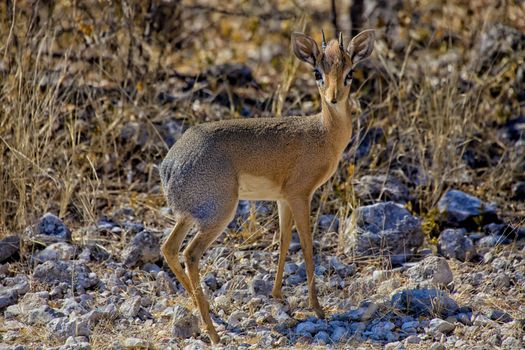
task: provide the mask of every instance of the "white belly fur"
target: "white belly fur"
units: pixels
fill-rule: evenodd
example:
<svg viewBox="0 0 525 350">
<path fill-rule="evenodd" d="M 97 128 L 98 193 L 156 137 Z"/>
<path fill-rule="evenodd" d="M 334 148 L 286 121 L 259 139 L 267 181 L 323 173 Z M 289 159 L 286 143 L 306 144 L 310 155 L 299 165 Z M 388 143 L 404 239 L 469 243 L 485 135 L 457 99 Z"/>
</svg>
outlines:
<svg viewBox="0 0 525 350">
<path fill-rule="evenodd" d="M 256 176 L 248 174 L 241 174 L 239 177 L 239 198 L 246 200 L 277 200 L 282 198 L 280 186 L 274 183 L 270 180 L 264 177 Z"/>
</svg>

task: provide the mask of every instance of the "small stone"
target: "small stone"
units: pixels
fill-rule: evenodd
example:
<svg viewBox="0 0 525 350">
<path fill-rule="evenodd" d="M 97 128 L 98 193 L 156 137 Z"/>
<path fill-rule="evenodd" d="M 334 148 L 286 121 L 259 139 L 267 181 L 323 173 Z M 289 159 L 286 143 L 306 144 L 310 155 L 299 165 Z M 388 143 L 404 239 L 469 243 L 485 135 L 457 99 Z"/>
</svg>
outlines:
<svg viewBox="0 0 525 350">
<path fill-rule="evenodd" d="M 429 348 L 429 350 L 446 350 L 446 349 L 445 345 L 442 344 L 438 342 L 436 342 L 432 344 Z"/>
<path fill-rule="evenodd" d="M 421 341 L 421 339 L 416 335 L 409 335 L 405 340 L 405 344 L 419 344 Z"/>
<path fill-rule="evenodd" d="M 429 328 L 434 332 L 440 332 L 444 334 L 447 334 L 451 332 L 455 329 L 455 325 L 454 324 L 439 318 L 435 318 L 430 321 Z"/>
<path fill-rule="evenodd" d="M 420 220 L 412 215 L 407 209 L 400 205 L 393 202 L 385 202 L 357 208 L 347 222 L 345 236 L 348 240 L 348 244 L 347 253 L 359 256 L 390 256 L 392 262 L 399 263 L 404 261 L 413 249 L 417 249 L 422 245 L 424 238 Z"/>
<path fill-rule="evenodd" d="M 375 176 L 371 175 L 366 175 L 355 181 L 353 181 L 353 187 L 356 194 L 364 205 L 380 201 L 391 201 L 405 204 L 409 199 L 409 189 L 402 183 L 393 176 L 383 175 L 379 175 Z"/>
<path fill-rule="evenodd" d="M 255 276 L 252 280 L 249 285 L 249 291 L 253 296 L 260 295 L 269 296 L 271 293 L 273 286 L 271 282 L 262 278 L 261 276 Z"/>
<path fill-rule="evenodd" d="M 508 323 L 513 321 L 513 319 L 511 315 L 503 311 L 495 309 L 491 309 L 488 315 L 490 319 L 501 323 Z"/>
<path fill-rule="evenodd" d="M 72 260 L 76 254 L 77 248 L 65 242 L 58 242 L 50 245 L 43 250 L 38 253 L 34 258 L 36 262 L 41 263 L 47 261 L 68 260 Z"/>
<path fill-rule="evenodd" d="M 417 315 L 432 315 L 439 314 L 445 316 L 454 314 L 459 308 L 456 302 L 452 299 L 443 291 L 435 289 L 407 289 L 393 293 L 391 299 L 391 305 L 399 311 Z"/>
<path fill-rule="evenodd" d="M 60 218 L 51 213 L 46 213 L 41 217 L 35 225 L 31 226 L 26 229 L 26 233 L 33 239 L 41 242 L 45 244 L 49 244 L 57 242 L 67 242 L 71 241 L 71 233 L 67 226 L 63 222 Z"/>
<path fill-rule="evenodd" d="M 161 270 L 161 269 L 157 264 L 149 263 L 145 263 L 142 269 L 147 272 L 152 274 L 156 274 L 160 272 Z"/>
<path fill-rule="evenodd" d="M 511 350 L 520 349 L 520 341 L 514 337 L 510 336 L 511 337 L 507 337 L 502 341 L 501 346 L 503 349 L 507 350 Z"/>
<path fill-rule="evenodd" d="M 203 277 L 203 281 L 206 286 L 213 292 L 220 288 L 218 281 L 217 281 L 215 273 L 211 272 L 209 272 Z"/>
<path fill-rule="evenodd" d="M 135 235 L 128 245 L 124 248 L 122 255 L 123 259 L 122 260 L 125 265 L 129 267 L 133 267 L 139 264 L 149 263 L 153 263 L 160 260 L 160 245 L 158 237 L 149 231 L 145 230 Z"/>
<path fill-rule="evenodd" d="M 3 279 L 0 291 L 0 310 L 11 305 L 15 304 L 19 298 L 28 292 L 30 288 L 29 281 L 27 277 L 23 275 L 18 275 L 12 278 L 7 278 Z"/>
<path fill-rule="evenodd" d="M 438 253 L 446 257 L 451 258 L 457 259 L 461 261 L 468 261 L 474 258 L 477 253 L 473 243 L 471 239 L 466 235 L 466 231 L 463 229 L 445 229 L 440 235 L 438 239 Z"/>
<path fill-rule="evenodd" d="M 328 333 L 324 331 L 320 331 L 315 335 L 314 340 L 316 343 L 323 344 L 329 344 L 330 342 L 330 337 Z"/>
<path fill-rule="evenodd" d="M 20 248 L 20 238 L 17 236 L 8 236 L 0 240 L 0 263 L 10 258 L 14 255 L 19 252 Z"/>
<path fill-rule="evenodd" d="M 136 317 L 138 314 L 140 310 L 141 304 L 141 297 L 139 296 L 135 296 L 128 299 L 122 304 L 120 305 L 119 310 L 120 314 L 125 317 L 129 318 Z"/>
<path fill-rule="evenodd" d="M 319 328 L 317 324 L 309 321 L 299 323 L 296 327 L 296 333 L 301 335 L 305 333 L 308 333 L 312 335 L 318 332 Z"/>
<path fill-rule="evenodd" d="M 337 256 L 332 256 L 329 261 L 330 266 L 340 277 L 344 279 L 345 278 L 351 276 L 355 274 L 357 270 L 357 266 L 353 263 L 349 265 L 348 265 L 341 263 Z"/>
<path fill-rule="evenodd" d="M 233 328 L 235 328 L 239 326 L 242 320 L 250 316 L 245 312 L 241 311 L 236 311 L 232 313 L 228 319 L 228 325 Z"/>
<path fill-rule="evenodd" d="M 494 286 L 499 289 L 509 288 L 511 285 L 511 280 L 509 276 L 507 274 L 503 273 L 495 277 L 493 281 Z"/>
<path fill-rule="evenodd" d="M 389 343 L 384 346 L 384 350 L 404 350 L 406 349 L 403 343 L 399 342 L 400 341 L 397 341 Z"/>
<path fill-rule="evenodd" d="M 71 286 L 73 283 L 73 287 L 78 290 L 91 288 L 99 283 L 97 276 L 84 264 L 80 263 L 77 261 L 47 261 L 36 267 L 33 273 L 33 278 L 39 282 L 54 286 L 63 283 L 67 286 Z"/>
<path fill-rule="evenodd" d="M 324 214 L 319 217 L 318 224 L 319 229 L 323 232 L 338 232 L 339 226 L 339 219 L 334 215 L 330 215 Z"/>
<path fill-rule="evenodd" d="M 66 317 L 55 317 L 48 322 L 47 323 L 47 329 L 55 336 L 61 339 L 66 339 L 72 336 L 74 337 L 79 336 L 89 336 L 91 331 L 89 325 L 87 321 L 79 318 L 70 319 Z"/>
<path fill-rule="evenodd" d="M 407 270 L 407 275 L 412 281 L 417 282 L 430 286 L 447 287 L 453 280 L 453 274 L 445 258 L 434 256 L 428 256 L 415 266 L 412 267 Z"/>
<path fill-rule="evenodd" d="M 187 309 L 181 306 L 177 305 L 174 309 L 173 316 L 172 334 L 174 337 L 185 338 L 189 338 L 199 333 L 199 322 L 198 317 L 194 315 Z"/>
<path fill-rule="evenodd" d="M 350 334 L 348 329 L 344 327 L 338 326 L 339 327 L 335 327 L 331 337 L 334 342 L 339 342 L 348 337 L 349 335 Z"/>
<path fill-rule="evenodd" d="M 446 222 L 457 225 L 470 224 L 474 217 L 484 217 L 485 221 L 496 218 L 496 209 L 491 205 L 483 202 L 479 199 L 471 195 L 458 190 L 452 190 L 454 189 L 448 191 L 442 196 L 437 205 L 439 211 Z"/>
<path fill-rule="evenodd" d="M 125 339 L 122 345 L 123 349 L 149 349 L 151 348 L 151 344 L 147 341 L 139 338 L 134 338 L 130 337 Z"/>
<path fill-rule="evenodd" d="M 459 313 L 456 315 L 456 319 L 460 322 L 465 325 L 470 326 L 472 325 L 471 317 L 466 313 Z"/>
</svg>

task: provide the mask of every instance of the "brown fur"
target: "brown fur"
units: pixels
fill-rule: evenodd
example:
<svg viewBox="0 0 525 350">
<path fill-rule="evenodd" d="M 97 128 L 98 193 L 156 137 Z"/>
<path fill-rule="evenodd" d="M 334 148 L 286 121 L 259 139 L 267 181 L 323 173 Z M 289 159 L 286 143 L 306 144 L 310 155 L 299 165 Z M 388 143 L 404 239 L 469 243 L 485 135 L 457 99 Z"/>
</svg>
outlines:
<svg viewBox="0 0 525 350">
<path fill-rule="evenodd" d="M 209 315 L 209 306 L 200 286 L 198 263 L 203 253 L 232 219 L 239 199 L 257 199 L 274 200 L 278 202 L 280 229 L 280 253 L 273 296 L 280 298 L 285 257 L 290 243 L 293 217 L 299 234 L 306 264 L 310 305 L 319 317 L 324 317 L 324 313 L 318 302 L 313 275 L 313 251 L 309 220 L 310 204 L 314 191 L 331 177 L 335 171 L 341 155 L 351 136 L 351 115 L 348 102 L 349 86 L 344 86 L 344 77 L 357 62 L 352 62 L 350 54 L 339 48 L 337 41 L 331 41 L 324 52 L 320 51 L 313 39 L 303 34 L 293 34 L 294 51 L 299 58 L 310 63 L 323 72 L 325 82 L 318 86 L 322 97 L 322 112 L 316 115 L 305 117 L 238 119 L 204 124 L 190 128 L 170 150 L 160 167 L 161 180 L 168 202 L 178 217 L 178 222 L 170 236 L 163 245 L 162 251 L 170 267 L 198 306 L 203 320 L 213 343 L 217 343 L 219 338 Z M 187 271 L 183 270 L 178 259 L 178 252 L 185 236 L 194 223 L 199 231 L 183 252 Z M 363 44 L 372 45 L 374 36 L 366 32 L 369 37 Z"/>
</svg>

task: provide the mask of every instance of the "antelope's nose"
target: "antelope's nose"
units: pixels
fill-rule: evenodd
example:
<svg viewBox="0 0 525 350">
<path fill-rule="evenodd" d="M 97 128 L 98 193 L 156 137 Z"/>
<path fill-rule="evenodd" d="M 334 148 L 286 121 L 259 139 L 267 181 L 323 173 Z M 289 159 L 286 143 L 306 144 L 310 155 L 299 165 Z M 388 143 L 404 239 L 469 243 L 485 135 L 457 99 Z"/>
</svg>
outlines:
<svg viewBox="0 0 525 350">
<path fill-rule="evenodd" d="M 337 103 L 337 99 L 336 98 L 332 98 L 330 102 L 333 104 L 336 104 Z"/>
</svg>

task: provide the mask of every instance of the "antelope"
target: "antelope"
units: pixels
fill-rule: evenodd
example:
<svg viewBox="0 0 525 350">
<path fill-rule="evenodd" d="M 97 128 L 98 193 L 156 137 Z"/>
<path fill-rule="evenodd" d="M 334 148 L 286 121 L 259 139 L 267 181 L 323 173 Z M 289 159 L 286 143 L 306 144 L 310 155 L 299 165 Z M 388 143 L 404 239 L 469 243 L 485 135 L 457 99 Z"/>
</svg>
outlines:
<svg viewBox="0 0 525 350">
<path fill-rule="evenodd" d="M 324 318 L 324 312 L 318 301 L 314 278 L 312 234 L 309 221 L 311 200 L 315 191 L 331 177 L 336 170 L 342 154 L 352 135 L 352 116 L 349 99 L 353 71 L 357 64 L 368 57 L 374 48 L 374 30 L 365 30 L 354 37 L 345 49 L 342 32 L 337 40 L 332 40 L 327 44 L 323 31 L 321 50 L 313 38 L 303 33 L 294 32 L 291 37 L 293 50 L 298 59 L 309 64 L 312 68 L 321 98 L 321 112 L 315 115 L 274 118 L 237 119 L 206 123 L 189 128 L 169 151 L 159 168 L 162 185 L 168 204 L 173 210 L 177 222 L 161 249 L 167 264 L 192 298 L 213 344 L 219 343 L 220 339 L 210 317 L 209 303 L 200 285 L 199 262 L 205 251 L 217 238 L 234 217 L 239 199 L 277 201 L 278 207 L 280 242 L 278 263 L 272 297 L 282 299 L 282 281 L 286 255 L 291 241 L 293 220 L 299 235 L 306 267 L 309 299 L 309 305 L 319 318 Z M 179 260 L 179 250 L 186 235 L 194 225 L 198 231 L 183 250 L 185 271 Z"/>
</svg>

